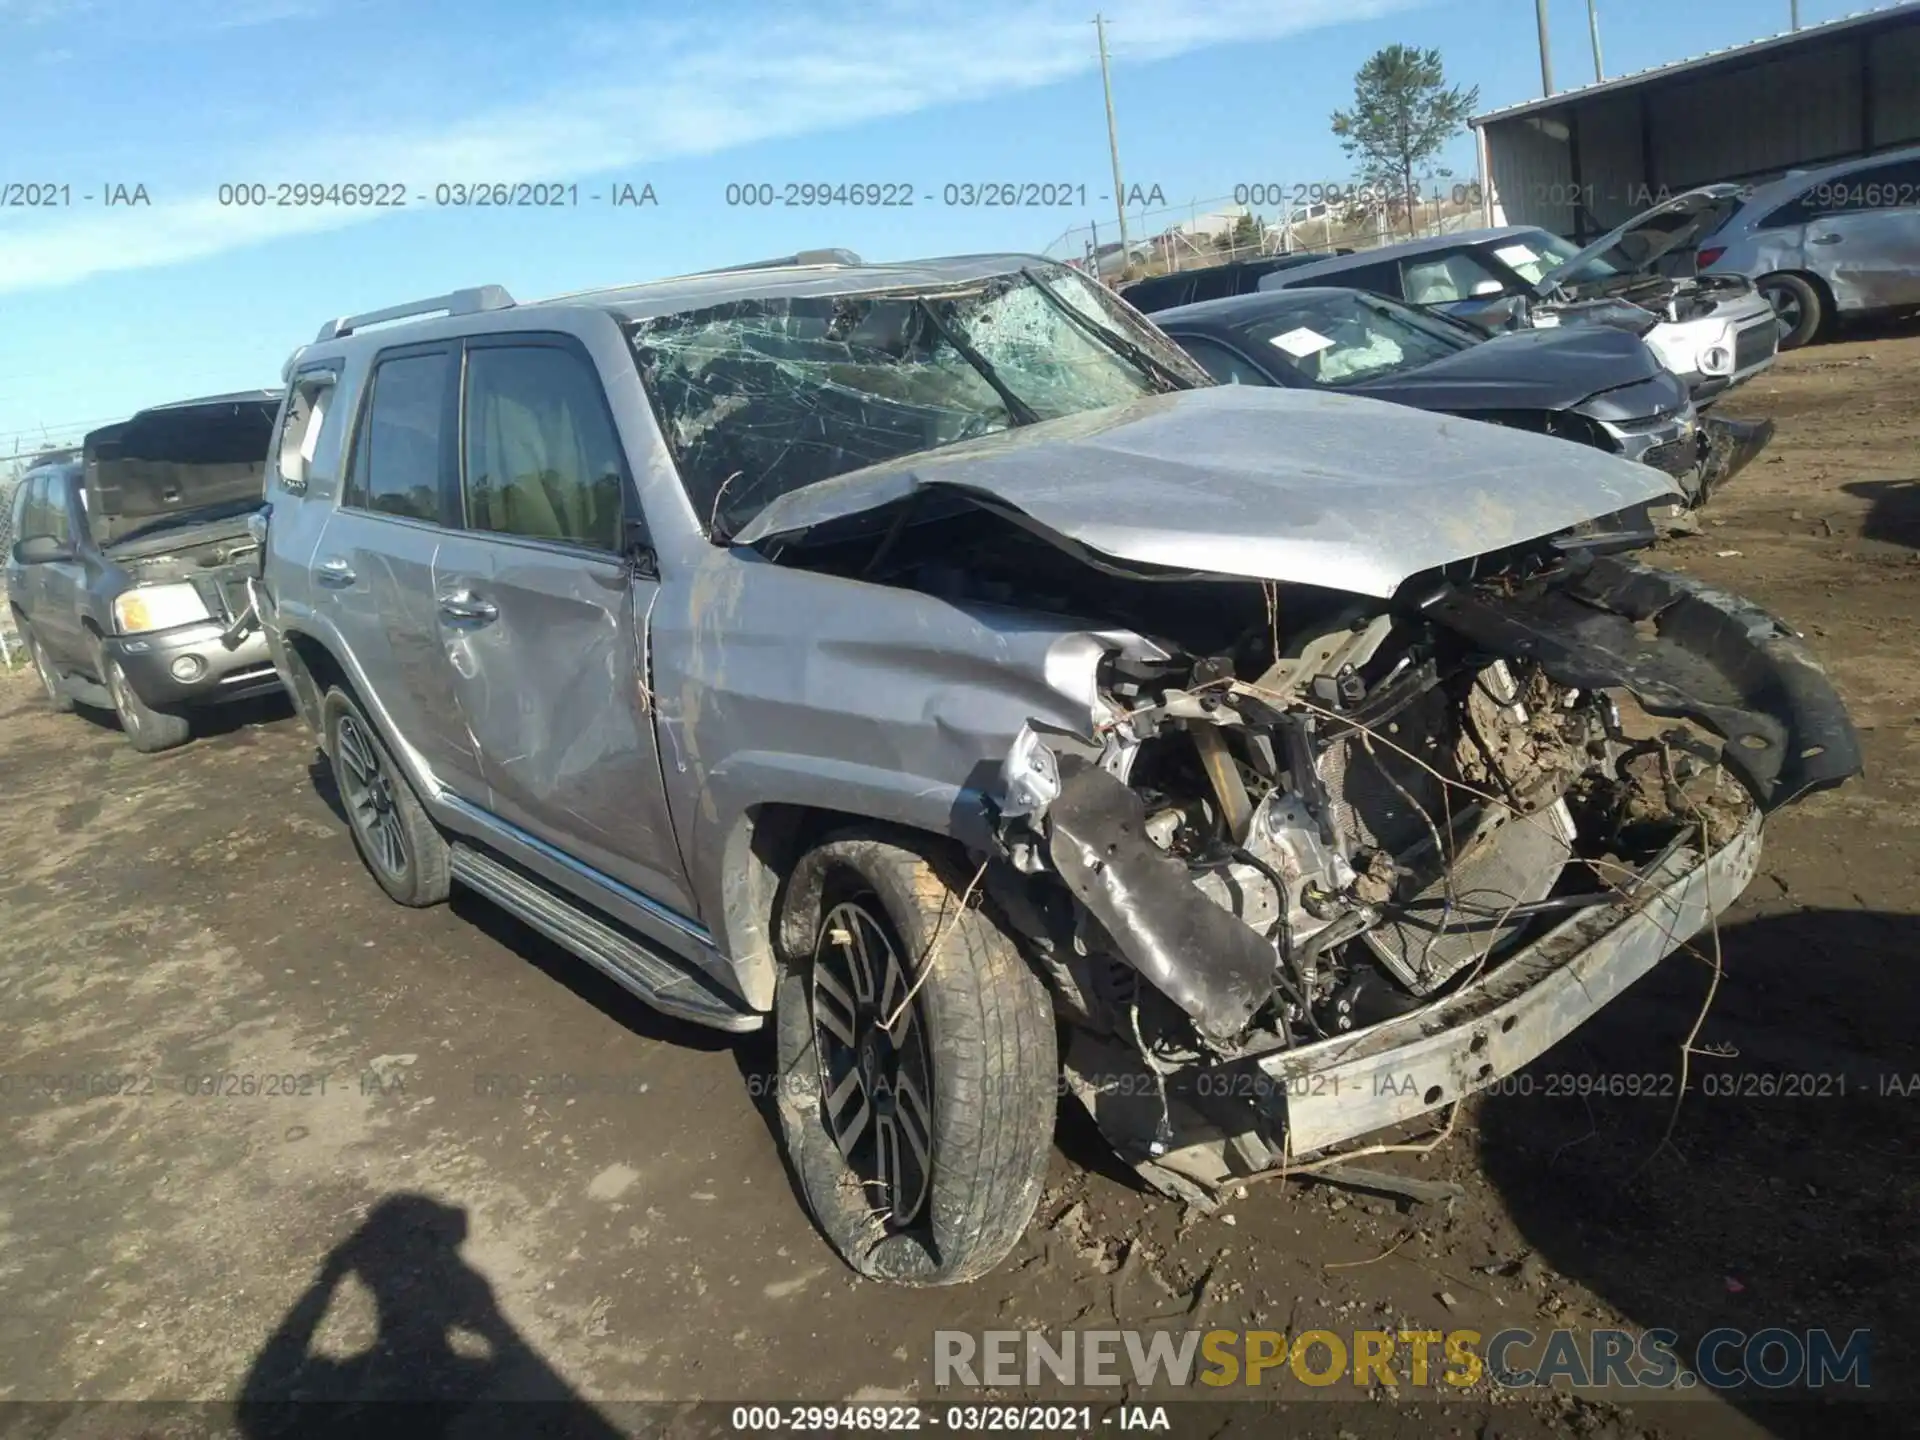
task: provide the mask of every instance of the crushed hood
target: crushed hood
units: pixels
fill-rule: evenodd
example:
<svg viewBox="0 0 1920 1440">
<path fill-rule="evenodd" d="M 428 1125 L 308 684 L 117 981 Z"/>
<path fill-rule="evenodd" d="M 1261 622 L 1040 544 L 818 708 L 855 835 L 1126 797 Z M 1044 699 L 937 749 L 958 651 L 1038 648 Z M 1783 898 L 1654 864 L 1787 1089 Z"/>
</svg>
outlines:
<svg viewBox="0 0 1920 1440">
<path fill-rule="evenodd" d="M 1654 354 L 1633 334 L 1600 325 L 1510 331 L 1427 365 L 1341 387 L 1343 393 L 1432 409 L 1566 411 L 1597 393 L 1650 380 L 1665 372 Z"/>
<path fill-rule="evenodd" d="M 1646 210 L 1605 235 L 1561 265 L 1546 273 L 1533 289 L 1543 299 L 1560 286 L 1576 292 L 1608 288 L 1574 284 L 1567 278 L 1597 258 L 1624 272 L 1613 284 L 1658 276 L 1657 261 L 1672 253 L 1692 250 L 1727 219 L 1743 192 L 1740 186 L 1725 184 L 1699 187 Z"/>
<path fill-rule="evenodd" d="M 1679 494 L 1670 479 L 1654 469 L 1562 440 L 1354 396 L 1240 386 L 1215 386 L 1144 398 L 1138 402 L 1028 426 L 850 472 L 787 494 L 769 504 L 732 538 L 741 545 L 796 538 L 814 527 L 893 505 L 920 492 L 943 491 L 1018 514 L 1034 526 L 1116 560 L 1172 570 L 1313 585 L 1387 599 L 1414 574 L 1565 529 L 1582 521 Z"/>
</svg>

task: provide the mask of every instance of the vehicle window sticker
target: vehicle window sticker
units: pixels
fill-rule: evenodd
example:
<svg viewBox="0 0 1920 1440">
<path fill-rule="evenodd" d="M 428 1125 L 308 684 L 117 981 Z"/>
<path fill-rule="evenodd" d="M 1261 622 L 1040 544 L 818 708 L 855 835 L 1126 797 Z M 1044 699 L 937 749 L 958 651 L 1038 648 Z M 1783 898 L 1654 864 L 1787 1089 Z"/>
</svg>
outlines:
<svg viewBox="0 0 1920 1440">
<path fill-rule="evenodd" d="M 1272 337 L 1270 343 L 1295 358 L 1304 358 L 1331 347 L 1335 341 L 1307 327 L 1298 327 Z"/>
</svg>

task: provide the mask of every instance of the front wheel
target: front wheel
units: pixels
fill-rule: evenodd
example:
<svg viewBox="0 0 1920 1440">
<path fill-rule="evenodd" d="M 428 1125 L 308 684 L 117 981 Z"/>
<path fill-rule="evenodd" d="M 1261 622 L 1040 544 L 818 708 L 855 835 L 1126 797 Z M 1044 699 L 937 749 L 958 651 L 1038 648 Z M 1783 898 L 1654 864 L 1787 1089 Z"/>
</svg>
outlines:
<svg viewBox="0 0 1920 1440">
<path fill-rule="evenodd" d="M 774 1004 L 779 1116 L 788 1157 L 817 1224 L 853 1269 L 870 1278 L 925 1286 L 977 1279 L 999 1263 L 1019 1239 L 1037 1203 L 1049 1155 L 1059 1080 L 1055 1033 L 1049 997 L 1006 934 L 982 911 L 963 904 L 965 869 L 947 850 L 909 848 L 877 832 L 853 831 L 830 838 L 803 857 L 790 878 L 781 929 L 782 967 Z"/>
<path fill-rule="evenodd" d="M 132 687 L 118 661 L 101 645 L 95 650 L 99 673 L 108 691 L 121 727 L 134 751 L 148 754 L 162 752 L 185 744 L 191 735 L 191 724 L 185 714 L 173 709 L 164 709 L 147 704 Z"/>
<path fill-rule="evenodd" d="M 74 702 L 66 693 L 60 682 L 58 672 L 37 636 L 23 624 L 21 628 L 35 670 L 45 690 L 51 709 L 58 714 L 71 713 L 75 707 Z"/>
<path fill-rule="evenodd" d="M 1783 351 L 1796 348 L 1810 342 L 1819 333 L 1826 319 L 1824 298 L 1817 287 L 1802 277 L 1790 274 L 1776 274 L 1761 280 L 1756 288 L 1773 306 L 1780 328 L 1779 349 Z"/>
</svg>

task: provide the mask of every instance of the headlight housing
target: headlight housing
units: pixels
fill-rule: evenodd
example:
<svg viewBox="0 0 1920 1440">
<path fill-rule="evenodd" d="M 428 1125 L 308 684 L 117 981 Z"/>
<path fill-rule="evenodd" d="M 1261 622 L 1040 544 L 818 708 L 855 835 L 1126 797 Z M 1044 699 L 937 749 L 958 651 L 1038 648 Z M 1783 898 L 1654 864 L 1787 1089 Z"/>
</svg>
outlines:
<svg viewBox="0 0 1920 1440">
<path fill-rule="evenodd" d="M 189 583 L 179 582 L 136 587 L 117 596 L 112 604 L 116 629 L 123 634 L 143 633 L 211 619 L 211 614 L 196 588 Z"/>
</svg>

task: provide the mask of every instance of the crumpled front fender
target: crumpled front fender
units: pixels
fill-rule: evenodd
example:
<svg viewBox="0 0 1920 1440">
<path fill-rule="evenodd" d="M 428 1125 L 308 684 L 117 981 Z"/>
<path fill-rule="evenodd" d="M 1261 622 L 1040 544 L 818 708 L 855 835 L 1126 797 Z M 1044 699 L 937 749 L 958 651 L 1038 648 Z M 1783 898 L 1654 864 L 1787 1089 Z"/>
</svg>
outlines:
<svg viewBox="0 0 1920 1440">
<path fill-rule="evenodd" d="M 1452 587 L 1421 604 L 1422 611 L 1497 656 L 1533 660 L 1556 682 L 1584 689 L 1624 687 L 1650 714 L 1694 719 L 1725 740 L 1724 763 L 1768 813 L 1813 792 L 1837 786 L 1863 769 L 1859 743 L 1848 713 L 1822 668 L 1790 628 L 1749 601 L 1692 579 L 1612 557 L 1595 559 L 1570 580 L 1509 598 Z"/>
</svg>

